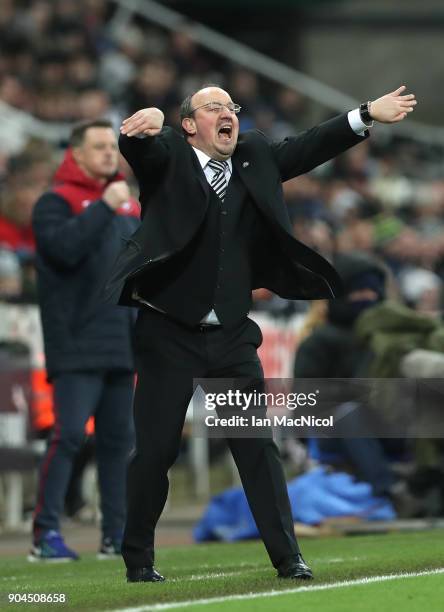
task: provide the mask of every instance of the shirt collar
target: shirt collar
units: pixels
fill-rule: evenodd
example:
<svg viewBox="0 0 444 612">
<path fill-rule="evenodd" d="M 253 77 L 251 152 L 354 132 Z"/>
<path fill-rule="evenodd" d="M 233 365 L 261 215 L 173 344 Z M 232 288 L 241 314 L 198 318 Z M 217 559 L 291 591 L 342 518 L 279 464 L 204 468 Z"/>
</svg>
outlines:
<svg viewBox="0 0 444 612">
<path fill-rule="evenodd" d="M 192 146 L 192 147 L 198 158 L 200 164 L 203 170 L 204 170 L 211 158 L 211 157 L 202 151 Z M 230 158 L 226 160 L 228 165 L 228 168 L 231 175 L 232 172 L 232 165 L 231 156 Z"/>
</svg>

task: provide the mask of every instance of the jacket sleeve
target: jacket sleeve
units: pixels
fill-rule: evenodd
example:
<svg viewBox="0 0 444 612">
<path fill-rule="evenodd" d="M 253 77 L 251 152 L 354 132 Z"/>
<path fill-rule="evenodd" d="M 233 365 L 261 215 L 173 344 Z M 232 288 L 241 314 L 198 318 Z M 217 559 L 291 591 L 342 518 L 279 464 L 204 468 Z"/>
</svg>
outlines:
<svg viewBox="0 0 444 612">
<path fill-rule="evenodd" d="M 317 166 L 335 157 L 349 148 L 361 142 L 368 137 L 368 130 L 362 136 L 356 134 L 351 127 L 348 120 L 348 113 L 344 113 L 303 132 L 299 135 L 287 138 L 282 141 L 272 143 L 271 148 L 281 174 L 282 181 L 288 180 L 311 170 Z"/>
<path fill-rule="evenodd" d="M 168 135 L 172 128 L 165 127 L 159 135 L 153 137 L 147 136 L 142 138 L 134 137 L 130 137 L 121 134 L 119 138 L 119 147 L 122 154 L 129 164 L 133 171 L 138 181 L 140 186 L 157 182 L 161 179 L 169 156 Z"/>
<path fill-rule="evenodd" d="M 74 267 L 90 252 L 96 247 L 106 225 L 112 221 L 114 213 L 106 203 L 100 200 L 92 203 L 80 215 L 73 215 L 69 205 L 61 196 L 53 193 L 46 193 L 39 199 L 34 208 L 32 222 L 38 250 L 45 256 L 50 257 L 58 266 Z"/>
</svg>

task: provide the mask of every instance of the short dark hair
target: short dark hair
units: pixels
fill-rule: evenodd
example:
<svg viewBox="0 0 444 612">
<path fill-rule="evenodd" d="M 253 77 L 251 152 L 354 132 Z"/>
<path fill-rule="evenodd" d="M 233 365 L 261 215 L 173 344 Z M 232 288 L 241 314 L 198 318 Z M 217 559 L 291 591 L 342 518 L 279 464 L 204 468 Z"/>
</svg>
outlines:
<svg viewBox="0 0 444 612">
<path fill-rule="evenodd" d="M 191 117 L 193 113 L 192 102 L 192 97 L 203 89 L 211 87 L 221 88 L 220 84 L 210 83 L 205 83 L 198 89 L 188 95 L 183 101 L 180 108 L 180 119 L 181 121 L 185 118 Z"/>
<path fill-rule="evenodd" d="M 98 127 L 101 128 L 113 128 L 113 124 L 109 120 L 105 119 L 94 119 L 80 122 L 73 127 L 70 137 L 69 143 L 71 147 L 78 147 L 83 143 L 86 131 L 90 128 Z"/>
</svg>

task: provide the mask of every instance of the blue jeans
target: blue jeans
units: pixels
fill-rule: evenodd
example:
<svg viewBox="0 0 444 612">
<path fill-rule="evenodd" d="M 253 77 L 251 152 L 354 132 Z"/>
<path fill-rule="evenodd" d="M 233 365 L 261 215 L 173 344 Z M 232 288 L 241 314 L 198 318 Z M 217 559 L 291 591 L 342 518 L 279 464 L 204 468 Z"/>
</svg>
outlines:
<svg viewBox="0 0 444 612">
<path fill-rule="evenodd" d="M 95 416 L 95 431 L 96 455 L 101 502 L 103 537 L 115 537 L 122 534 L 125 517 L 126 475 L 129 453 L 133 445 L 133 428 L 132 405 L 134 382 L 134 375 L 129 371 L 112 371 L 82 372 L 63 373 L 54 379 L 54 398 L 55 424 L 49 445 L 41 466 L 37 504 L 34 514 L 34 533 L 36 539 L 49 530 L 59 530 L 59 519 L 63 510 L 65 497 L 72 469 L 74 459 L 85 438 L 85 424 L 90 416 Z"/>
</svg>

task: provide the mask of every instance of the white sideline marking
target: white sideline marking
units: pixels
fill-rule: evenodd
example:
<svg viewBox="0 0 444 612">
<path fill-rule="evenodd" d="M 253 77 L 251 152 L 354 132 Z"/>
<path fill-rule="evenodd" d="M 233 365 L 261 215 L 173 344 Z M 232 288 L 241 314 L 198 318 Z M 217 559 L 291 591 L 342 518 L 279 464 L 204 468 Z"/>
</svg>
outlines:
<svg viewBox="0 0 444 612">
<path fill-rule="evenodd" d="M 407 578 L 411 578 L 444 573 L 444 567 L 431 570 L 427 570 L 418 572 L 411 572 L 367 577 L 353 580 L 342 581 L 334 583 L 329 583 L 282 590 L 274 590 L 266 592 L 239 594 L 230 596 L 191 600 L 150 605 L 120 609 L 118 612 L 142 612 L 161 611 L 200 605 L 204 605 L 229 601 L 247 600 L 291 594 L 295 594 L 303 592 L 318 591 L 381 582 Z"/>
</svg>

